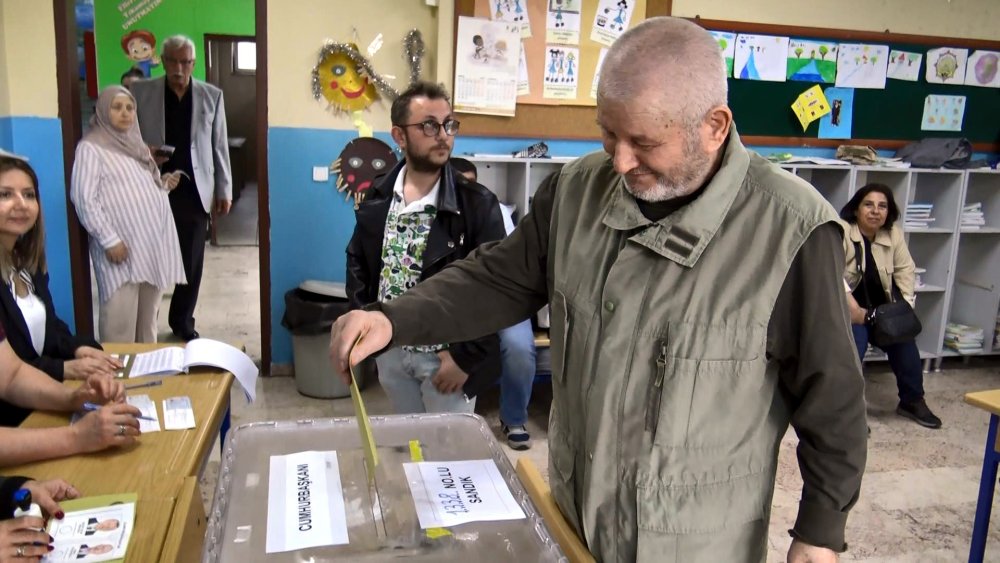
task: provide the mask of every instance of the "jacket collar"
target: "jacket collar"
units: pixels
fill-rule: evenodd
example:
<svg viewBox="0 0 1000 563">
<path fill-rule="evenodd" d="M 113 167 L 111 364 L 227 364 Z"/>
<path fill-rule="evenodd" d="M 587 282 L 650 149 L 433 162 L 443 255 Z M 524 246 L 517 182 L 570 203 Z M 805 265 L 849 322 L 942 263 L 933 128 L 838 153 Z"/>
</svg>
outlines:
<svg viewBox="0 0 1000 563">
<path fill-rule="evenodd" d="M 619 175 L 609 202 L 606 207 L 603 223 L 613 229 L 625 231 L 648 226 L 630 239 L 685 267 L 693 267 L 722 224 L 746 177 L 750 159 L 749 153 L 742 144 L 734 124 L 727 141 L 721 167 L 711 179 L 701 195 L 694 201 L 656 223 L 651 222 L 643 216 L 634 197 L 625 188 L 624 179 Z"/>
<path fill-rule="evenodd" d="M 442 167 L 437 208 L 439 212 L 443 211 L 455 214 L 461 214 L 457 201 L 455 175 L 449 162 Z M 391 199 L 396 179 L 406 163 L 403 159 L 390 172 L 383 176 L 374 189 L 379 199 Z"/>
<path fill-rule="evenodd" d="M 877 244 L 886 247 L 891 247 L 892 245 L 891 241 L 892 237 L 891 233 L 891 229 L 881 228 L 876 234 L 873 244 Z M 851 241 L 859 244 L 863 242 L 863 236 L 856 222 L 850 224 L 849 236 Z"/>
</svg>

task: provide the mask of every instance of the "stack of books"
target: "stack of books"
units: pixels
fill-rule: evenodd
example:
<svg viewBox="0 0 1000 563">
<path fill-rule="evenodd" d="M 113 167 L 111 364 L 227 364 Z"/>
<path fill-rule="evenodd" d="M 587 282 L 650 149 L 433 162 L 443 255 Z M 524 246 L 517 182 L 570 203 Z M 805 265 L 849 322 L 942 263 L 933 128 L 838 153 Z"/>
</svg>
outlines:
<svg viewBox="0 0 1000 563">
<path fill-rule="evenodd" d="M 958 323 L 947 323 L 944 341 L 944 346 L 953 350 L 961 354 L 971 354 L 981 352 L 983 347 L 984 335 L 984 331 L 980 328 Z"/>
<path fill-rule="evenodd" d="M 926 273 L 927 269 L 919 267 L 915 267 L 915 288 L 924 288 L 925 284 L 922 279 L 922 274 Z"/>
<path fill-rule="evenodd" d="M 972 203 L 963 207 L 961 218 L 960 227 L 963 229 L 978 229 L 986 225 L 982 207 L 982 202 L 977 203 Z"/>
<path fill-rule="evenodd" d="M 914 202 L 907 205 L 904 216 L 904 227 L 912 229 L 925 229 L 930 228 L 934 219 L 931 215 L 933 208 L 933 204 L 927 203 L 920 203 Z"/>
<path fill-rule="evenodd" d="M 996 318 L 995 331 L 995 335 L 993 345 L 993 349 L 1000 349 L 1000 312 L 999 310 Z"/>
</svg>

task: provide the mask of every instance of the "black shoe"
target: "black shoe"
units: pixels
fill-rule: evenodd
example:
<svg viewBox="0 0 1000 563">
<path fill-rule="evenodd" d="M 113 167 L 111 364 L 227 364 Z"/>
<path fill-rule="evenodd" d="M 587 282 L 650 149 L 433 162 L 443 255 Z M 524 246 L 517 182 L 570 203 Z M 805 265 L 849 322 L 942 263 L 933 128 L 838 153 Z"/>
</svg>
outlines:
<svg viewBox="0 0 1000 563">
<path fill-rule="evenodd" d="M 900 402 L 896 410 L 897 414 L 913 420 L 922 426 L 933 429 L 939 429 L 942 425 L 942 421 L 930 411 L 923 398 L 910 403 Z"/>
<path fill-rule="evenodd" d="M 182 340 L 186 342 L 196 339 L 200 338 L 200 334 L 195 330 L 185 333 L 174 331 L 173 334 Z"/>
</svg>

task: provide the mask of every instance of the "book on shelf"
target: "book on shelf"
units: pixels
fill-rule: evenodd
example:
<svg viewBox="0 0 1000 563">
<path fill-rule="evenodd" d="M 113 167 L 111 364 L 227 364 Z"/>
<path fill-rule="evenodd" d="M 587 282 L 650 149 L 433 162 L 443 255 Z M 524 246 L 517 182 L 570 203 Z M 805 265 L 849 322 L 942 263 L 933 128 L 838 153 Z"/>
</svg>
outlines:
<svg viewBox="0 0 1000 563">
<path fill-rule="evenodd" d="M 949 322 L 946 326 L 944 342 L 944 346 L 961 354 L 968 354 L 978 352 L 982 350 L 984 341 L 984 332 L 982 328 L 972 326 L 959 323 Z"/>
</svg>

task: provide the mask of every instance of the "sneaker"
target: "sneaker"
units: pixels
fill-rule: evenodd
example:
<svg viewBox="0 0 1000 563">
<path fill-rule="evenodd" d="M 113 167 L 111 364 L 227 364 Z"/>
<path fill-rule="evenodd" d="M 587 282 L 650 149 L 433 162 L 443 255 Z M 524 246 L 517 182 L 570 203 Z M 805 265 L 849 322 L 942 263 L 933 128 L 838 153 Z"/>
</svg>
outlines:
<svg viewBox="0 0 1000 563">
<path fill-rule="evenodd" d="M 897 414 L 910 419 L 925 427 L 933 429 L 939 429 L 942 425 L 942 421 L 931 412 L 924 399 L 920 399 L 910 403 L 904 403 L 900 402 L 896 410 Z"/>
<path fill-rule="evenodd" d="M 526 450 L 530 448 L 530 435 L 524 425 L 517 425 L 509 426 L 503 423 L 502 429 L 507 441 L 508 446 L 515 450 Z"/>
</svg>

